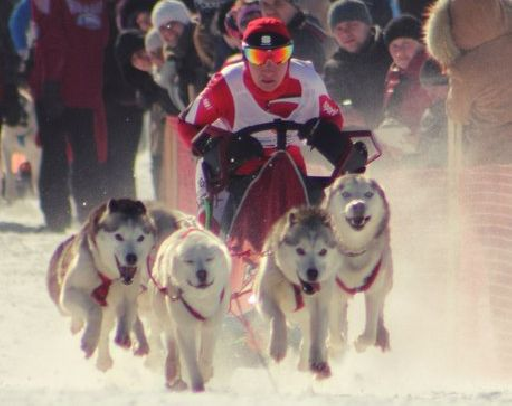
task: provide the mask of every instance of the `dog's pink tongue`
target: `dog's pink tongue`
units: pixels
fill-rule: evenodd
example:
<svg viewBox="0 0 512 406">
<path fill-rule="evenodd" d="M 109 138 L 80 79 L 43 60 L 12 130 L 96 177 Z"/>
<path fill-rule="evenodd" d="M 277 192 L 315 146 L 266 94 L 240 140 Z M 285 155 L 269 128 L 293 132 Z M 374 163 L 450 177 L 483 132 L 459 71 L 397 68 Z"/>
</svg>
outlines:
<svg viewBox="0 0 512 406">
<path fill-rule="evenodd" d="M 129 280 L 133 279 L 137 270 L 137 267 L 129 267 L 125 266 L 127 267 L 120 267 L 120 271 L 121 277 L 125 279 L 125 280 Z"/>
</svg>

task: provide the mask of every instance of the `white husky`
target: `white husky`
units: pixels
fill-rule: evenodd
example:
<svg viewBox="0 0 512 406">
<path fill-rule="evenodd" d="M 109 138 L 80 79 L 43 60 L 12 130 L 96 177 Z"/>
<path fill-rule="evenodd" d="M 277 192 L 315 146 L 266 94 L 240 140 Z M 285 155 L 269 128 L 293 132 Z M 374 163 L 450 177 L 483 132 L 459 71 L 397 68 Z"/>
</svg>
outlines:
<svg viewBox="0 0 512 406">
<path fill-rule="evenodd" d="M 268 254 L 262 258 L 254 289 L 260 311 L 269 318 L 271 326 L 269 355 L 277 362 L 281 361 L 287 354 L 287 322 L 298 324 L 301 330 L 302 338 L 300 350 L 299 369 L 312 371 L 319 380 L 331 375 L 327 357 L 326 341 L 328 332 L 329 309 L 334 287 L 335 270 L 340 257 L 338 252 L 336 239 L 327 214 L 321 209 L 292 209 L 275 224 L 264 245 L 264 252 Z"/>
<path fill-rule="evenodd" d="M 204 391 L 204 385 L 213 375 L 213 356 L 215 344 L 224 315 L 229 310 L 230 294 L 229 278 L 231 269 L 231 259 L 225 245 L 212 233 L 203 229 L 193 227 L 177 230 L 161 244 L 157 254 L 153 270 L 153 283 L 148 285 L 148 292 L 151 297 L 154 314 L 160 325 L 151 326 L 152 330 L 164 329 L 167 347 L 165 377 L 167 388 L 177 391 L 185 390 L 187 385 L 182 378 L 181 362 L 184 362 L 190 375 L 190 381 L 193 392 Z"/>
<path fill-rule="evenodd" d="M 389 334 L 384 325 L 384 300 L 392 286 L 393 269 L 390 242 L 389 217 L 389 207 L 382 188 L 373 180 L 361 175 L 346 175 L 341 177 L 327 190 L 324 202 L 325 208 L 331 213 L 336 233 L 340 243 L 343 260 L 337 272 L 336 282 L 339 288 L 338 294 L 334 296 L 330 328 L 330 343 L 335 347 L 345 344 L 347 331 L 347 300 L 359 292 L 365 294 L 366 320 L 364 331 L 357 339 L 355 345 L 357 351 L 363 351 L 369 346 L 377 345 L 384 351 L 389 349 Z"/>
<path fill-rule="evenodd" d="M 140 291 L 141 277 L 146 271 L 148 254 L 153 246 L 155 229 L 153 221 L 147 216 L 144 203 L 124 199 L 108 201 L 93 212 L 78 234 L 74 235 L 62 243 L 52 256 L 48 274 L 48 285 L 51 297 L 63 314 L 71 316 L 71 333 L 78 333 L 86 322 L 80 346 L 88 359 L 98 347 L 97 368 L 106 372 L 112 365 L 112 359 L 110 355 L 108 338 L 117 318 L 117 327 L 115 342 L 122 347 L 131 346 L 130 333 L 134 331 L 138 344 L 137 355 L 145 355 L 149 350 L 142 325 L 137 314 L 137 297 Z"/>
</svg>

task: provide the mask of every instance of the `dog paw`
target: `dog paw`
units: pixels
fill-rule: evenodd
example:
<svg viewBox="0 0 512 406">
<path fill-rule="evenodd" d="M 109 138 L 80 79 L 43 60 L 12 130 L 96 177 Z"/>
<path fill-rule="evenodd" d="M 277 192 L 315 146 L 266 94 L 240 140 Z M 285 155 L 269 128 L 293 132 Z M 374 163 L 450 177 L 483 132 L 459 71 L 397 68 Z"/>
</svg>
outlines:
<svg viewBox="0 0 512 406">
<path fill-rule="evenodd" d="M 187 383 L 180 379 L 177 380 L 172 382 L 166 382 L 166 388 L 172 391 L 179 392 L 185 391 L 187 388 Z"/>
<path fill-rule="evenodd" d="M 82 329 L 84 324 L 83 320 L 76 318 L 72 318 L 70 328 L 71 333 L 74 335 L 78 334 Z"/>
<path fill-rule="evenodd" d="M 275 361 L 278 362 L 282 361 L 286 356 L 287 350 L 287 343 L 283 340 L 273 338 L 271 341 L 269 350 L 271 358 Z"/>
<path fill-rule="evenodd" d="M 101 357 L 103 358 L 98 358 L 96 365 L 97 369 L 102 372 L 106 372 L 111 369 L 113 365 L 113 361 L 111 357 Z"/>
<path fill-rule="evenodd" d="M 196 393 L 200 392 L 204 392 L 205 388 L 204 387 L 204 382 L 196 382 L 192 384 L 192 391 Z"/>
<path fill-rule="evenodd" d="M 329 378 L 331 376 L 331 372 L 330 367 L 327 361 L 322 361 L 324 362 L 319 362 L 311 363 L 310 366 L 310 371 L 316 374 L 316 378 L 317 380 L 321 380 Z"/>
<path fill-rule="evenodd" d="M 376 341 L 375 338 L 369 337 L 363 334 L 363 335 L 358 336 L 358 337 L 355 343 L 354 343 L 356 351 L 360 353 L 365 351 L 369 346 L 374 346 Z"/>
<path fill-rule="evenodd" d="M 92 356 L 96 349 L 98 344 L 98 339 L 90 339 L 84 335 L 82 338 L 81 345 L 81 349 L 84 353 L 85 354 L 85 358 L 88 359 Z"/>
<path fill-rule="evenodd" d="M 121 347 L 124 348 L 130 348 L 131 344 L 131 342 L 129 334 L 121 333 L 118 332 L 116 335 L 115 339 L 115 343 Z"/>
<path fill-rule="evenodd" d="M 377 336 L 375 344 L 376 346 L 381 348 L 382 352 L 386 352 L 390 351 L 391 347 L 390 346 L 390 338 L 388 330 L 384 327 L 382 327 L 377 330 Z"/>
<path fill-rule="evenodd" d="M 139 356 L 144 356 L 148 354 L 149 354 L 149 345 L 146 343 L 140 344 L 139 342 L 139 344 L 134 352 L 134 355 Z"/>
</svg>

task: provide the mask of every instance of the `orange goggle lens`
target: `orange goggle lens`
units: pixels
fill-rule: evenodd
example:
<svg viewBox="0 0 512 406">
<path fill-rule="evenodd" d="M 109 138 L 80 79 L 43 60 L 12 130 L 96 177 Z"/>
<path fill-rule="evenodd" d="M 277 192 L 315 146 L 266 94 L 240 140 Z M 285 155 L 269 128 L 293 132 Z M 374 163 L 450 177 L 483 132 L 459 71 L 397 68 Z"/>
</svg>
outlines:
<svg viewBox="0 0 512 406">
<path fill-rule="evenodd" d="M 248 46 L 243 46 L 243 52 L 245 59 L 252 64 L 261 65 L 265 63 L 269 60 L 277 64 L 281 64 L 287 62 L 291 57 L 294 48 L 293 43 L 277 48 L 270 49 L 256 48 L 252 48 Z"/>
</svg>

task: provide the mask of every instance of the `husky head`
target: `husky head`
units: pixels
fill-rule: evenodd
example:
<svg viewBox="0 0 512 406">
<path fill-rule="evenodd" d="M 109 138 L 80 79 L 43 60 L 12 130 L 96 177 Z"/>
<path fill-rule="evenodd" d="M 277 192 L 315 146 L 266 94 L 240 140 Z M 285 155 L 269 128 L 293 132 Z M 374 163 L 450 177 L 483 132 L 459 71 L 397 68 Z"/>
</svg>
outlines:
<svg viewBox="0 0 512 406">
<path fill-rule="evenodd" d="M 223 242 L 212 233 L 206 230 L 197 228 L 187 228 L 176 232 L 171 236 L 170 253 L 169 259 L 170 265 L 166 268 L 171 272 L 167 276 L 174 287 L 181 288 L 183 292 L 194 291 L 193 295 L 201 297 L 219 293 L 226 285 L 231 271 L 231 258 Z"/>
<path fill-rule="evenodd" d="M 112 199 L 107 203 L 102 204 L 96 211 L 92 213 L 85 228 L 88 233 L 88 241 L 98 270 L 110 279 L 121 279 L 124 284 L 128 285 L 132 283 L 138 271 L 139 275 L 146 266 L 147 257 L 155 243 L 155 229 L 154 222 L 147 216 L 145 207 L 142 202 L 125 199 L 117 200 Z"/>
<path fill-rule="evenodd" d="M 344 244 L 357 246 L 366 243 L 380 233 L 388 223 L 389 217 L 389 208 L 382 188 L 373 180 L 361 175 L 350 174 L 340 177 L 336 181 L 328 190 L 324 201 L 324 205 L 327 211 L 331 214 L 336 231 Z"/>
<path fill-rule="evenodd" d="M 309 295 L 315 294 L 320 288 L 321 284 L 334 276 L 338 257 L 337 243 L 329 218 L 328 213 L 320 209 L 312 208 L 294 208 L 284 215 L 279 222 L 280 228 L 276 259 L 277 264 L 287 279 L 293 283 L 301 286 L 302 290 Z"/>
</svg>

